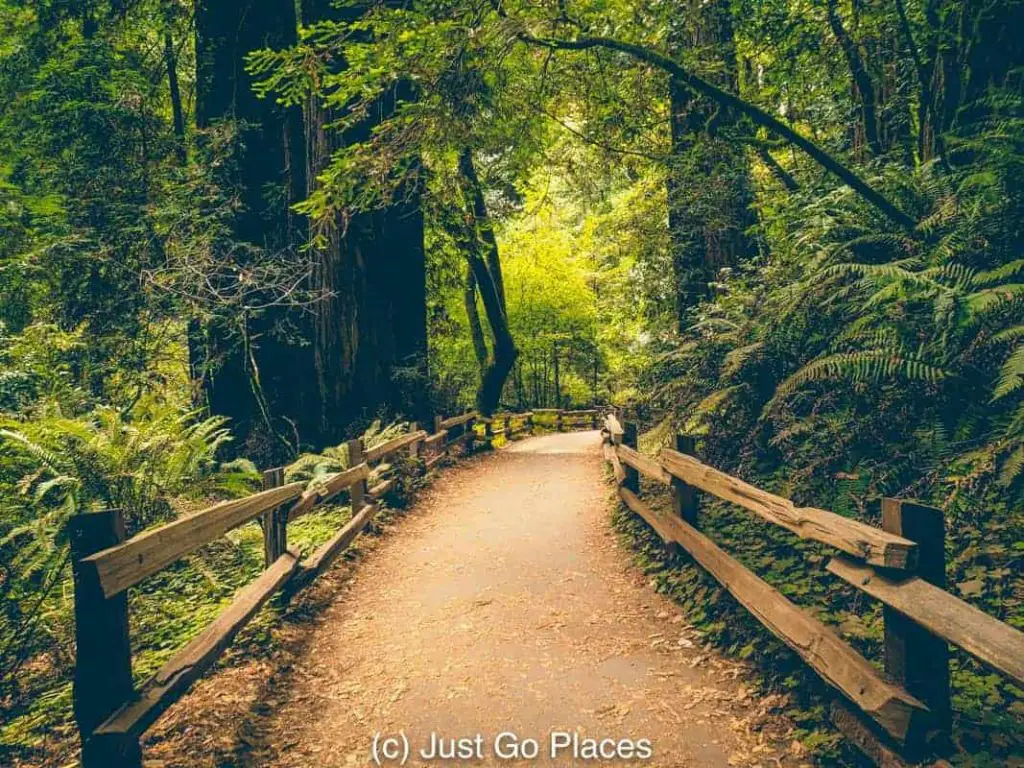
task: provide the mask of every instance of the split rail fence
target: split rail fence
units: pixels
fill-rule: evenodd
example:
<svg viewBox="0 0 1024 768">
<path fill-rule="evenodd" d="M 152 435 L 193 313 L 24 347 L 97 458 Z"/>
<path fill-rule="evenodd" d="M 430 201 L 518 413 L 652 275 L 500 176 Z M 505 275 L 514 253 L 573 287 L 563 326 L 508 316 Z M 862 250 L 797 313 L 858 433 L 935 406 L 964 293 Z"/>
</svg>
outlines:
<svg viewBox="0 0 1024 768">
<path fill-rule="evenodd" d="M 489 419 L 472 412 L 448 418 L 436 417 L 433 435 L 419 428 L 369 448 L 358 438 L 347 443 L 350 467 L 308 487 L 306 481 L 284 483 L 284 468 L 265 471 L 263 491 L 243 498 L 225 501 L 127 539 L 122 513 L 117 509 L 78 515 L 70 523 L 75 591 L 76 663 L 73 691 L 74 713 L 81 737 L 83 768 L 141 768 L 140 736 L 215 663 L 239 632 L 277 591 L 299 588 L 328 567 L 374 519 L 378 502 L 398 483 L 400 466 L 395 457 L 418 458 L 425 473 L 460 446 L 470 454 L 478 441 L 488 447 L 498 435 L 510 436 L 535 429 L 534 413 L 500 414 Z M 238 592 L 228 607 L 202 632 L 161 667 L 138 691 L 133 683 L 127 590 L 229 531 L 257 519 L 263 530 L 265 569 L 259 577 Z M 353 513 L 352 519 L 305 559 L 286 542 L 288 524 L 341 494 L 347 492 Z M 584 420 L 587 427 L 596 428 L 599 411 L 550 411 L 559 430 Z M 376 485 L 367 487 L 372 476 Z"/>
<path fill-rule="evenodd" d="M 755 487 L 697 460 L 693 437 L 677 435 L 674 450 L 662 449 L 656 458 L 637 452 L 637 424 L 613 413 L 605 418 L 605 458 L 612 464 L 621 500 L 652 527 L 666 544 L 681 547 L 759 621 L 801 657 L 836 693 L 830 706 L 832 720 L 876 765 L 895 766 L 928 758 L 948 744 L 951 711 L 948 643 L 958 646 L 1001 675 L 1024 687 L 1024 634 L 945 591 L 944 518 L 939 509 L 904 500 L 884 499 L 882 529 L 821 509 L 797 506 L 791 501 Z M 801 538 L 823 542 L 839 551 L 826 566 L 829 572 L 883 603 L 885 673 L 881 672 L 825 624 L 795 604 L 715 544 L 700 531 L 700 493 L 707 493 L 739 506 Z M 640 475 L 669 487 L 673 514 L 658 513 L 638 496 Z"/>
</svg>

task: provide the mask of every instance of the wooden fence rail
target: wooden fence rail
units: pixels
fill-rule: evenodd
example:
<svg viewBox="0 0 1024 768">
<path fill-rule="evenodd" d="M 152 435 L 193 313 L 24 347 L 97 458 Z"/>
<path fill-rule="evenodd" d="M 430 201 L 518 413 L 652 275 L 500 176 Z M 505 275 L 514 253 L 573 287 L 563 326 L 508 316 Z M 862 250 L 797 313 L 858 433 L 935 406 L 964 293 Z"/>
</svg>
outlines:
<svg viewBox="0 0 1024 768">
<path fill-rule="evenodd" d="M 368 447 L 360 439 L 348 441 L 349 468 L 311 485 L 302 482 L 284 483 L 283 468 L 264 472 L 264 490 L 244 498 L 226 501 L 125 540 L 124 522 L 118 509 L 75 516 L 70 525 L 75 590 L 76 668 L 73 694 L 75 716 L 82 738 L 82 768 L 138 768 L 143 764 L 139 740 L 142 734 L 216 662 L 238 633 L 273 595 L 288 585 L 298 587 L 325 570 L 375 518 L 377 502 L 395 487 L 403 464 L 394 458 L 412 458 L 425 472 L 459 448 L 470 454 L 478 442 L 490 446 L 494 421 L 500 419 L 505 437 L 534 429 L 534 412 L 500 414 L 487 420 L 472 412 L 446 418 L 436 417 L 433 435 L 412 425 L 410 432 Z M 262 524 L 266 568 L 259 577 L 238 592 L 227 608 L 201 633 L 176 654 L 136 691 L 133 682 L 129 637 L 127 590 L 229 531 L 258 518 Z M 305 559 L 287 545 L 287 525 L 346 491 L 353 511 L 352 519 Z M 558 411 L 559 428 L 584 414 L 592 427 L 597 411 Z M 477 421 L 485 427 L 482 435 L 476 429 Z"/>
<path fill-rule="evenodd" d="M 682 547 L 753 615 L 815 670 L 838 694 L 832 705 L 833 720 L 875 763 L 890 765 L 924 758 L 947 739 L 950 720 L 949 643 L 953 643 L 1019 685 L 1024 685 L 1024 633 L 974 608 L 945 590 L 942 511 L 912 502 L 884 499 L 882 530 L 817 508 L 801 507 L 704 464 L 694 457 L 694 439 L 677 435 L 676 450 L 664 448 L 656 458 L 638 453 L 636 425 L 611 413 L 604 420 L 605 458 L 612 464 L 621 500 L 645 520 L 665 542 Z M 885 674 L 878 671 L 833 631 L 772 587 L 698 531 L 699 492 L 708 493 L 740 506 L 800 537 L 825 543 L 841 551 L 828 565 L 828 571 L 885 605 Z M 672 488 L 673 514 L 658 514 L 638 496 L 640 475 Z"/>
</svg>

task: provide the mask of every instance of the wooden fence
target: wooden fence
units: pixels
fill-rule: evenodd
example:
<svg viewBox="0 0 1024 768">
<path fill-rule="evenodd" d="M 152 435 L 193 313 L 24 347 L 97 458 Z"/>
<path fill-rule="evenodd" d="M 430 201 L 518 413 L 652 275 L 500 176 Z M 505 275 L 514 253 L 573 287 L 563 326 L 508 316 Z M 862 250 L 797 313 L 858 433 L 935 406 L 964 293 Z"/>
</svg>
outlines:
<svg viewBox="0 0 1024 768">
<path fill-rule="evenodd" d="M 471 453 L 478 441 L 488 447 L 495 436 L 493 425 L 497 420 L 505 437 L 534 428 L 533 414 L 503 414 L 487 420 L 472 412 L 446 419 L 437 417 L 433 434 L 417 429 L 368 448 L 358 439 L 347 442 L 351 467 L 307 487 L 306 482 L 283 483 L 283 468 L 264 472 L 264 490 L 244 498 L 226 501 L 126 540 L 123 519 L 119 509 L 78 515 L 71 522 L 76 631 L 76 665 L 73 692 L 75 718 L 81 735 L 83 768 L 138 768 L 143 764 L 139 738 L 167 708 L 184 695 L 229 646 L 236 634 L 254 617 L 262 605 L 284 587 L 297 588 L 327 568 L 373 520 L 379 500 L 396 485 L 400 465 L 390 464 L 397 456 L 410 456 L 427 471 L 458 446 Z M 265 571 L 237 594 L 228 607 L 138 690 L 133 685 L 127 590 L 231 530 L 256 519 L 261 521 L 264 540 Z M 287 544 L 287 524 L 344 492 L 348 494 L 354 517 L 306 559 Z M 558 429 L 583 417 L 594 427 L 597 411 L 557 411 Z M 367 487 L 372 476 L 376 485 Z"/>
<path fill-rule="evenodd" d="M 701 463 L 694 455 L 694 439 L 679 434 L 674 449 L 662 449 L 656 458 L 638 453 L 636 423 L 613 415 L 605 418 L 605 457 L 613 467 L 621 500 L 648 523 L 668 545 L 679 546 L 724 586 L 752 615 L 798 654 L 837 693 L 830 704 L 832 721 L 877 765 L 894 766 L 926 758 L 947 744 L 950 724 L 949 642 L 963 649 L 994 670 L 1024 688 L 1024 634 L 945 591 L 944 519 L 941 510 L 908 501 L 884 499 L 881 529 L 821 509 L 800 506 Z M 821 542 L 840 551 L 828 564 L 826 570 L 884 604 L 885 673 L 881 672 L 819 620 L 791 602 L 700 532 L 700 495 L 703 491 L 737 505 L 801 537 Z M 673 514 L 659 514 L 638 497 L 640 474 L 670 488 Z"/>
</svg>

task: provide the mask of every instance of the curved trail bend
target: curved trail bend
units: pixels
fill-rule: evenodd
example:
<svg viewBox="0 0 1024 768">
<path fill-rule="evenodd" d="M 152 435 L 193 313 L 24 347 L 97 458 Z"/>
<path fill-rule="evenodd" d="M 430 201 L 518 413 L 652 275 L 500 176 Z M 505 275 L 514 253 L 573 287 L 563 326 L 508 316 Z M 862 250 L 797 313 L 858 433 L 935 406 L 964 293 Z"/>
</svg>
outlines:
<svg viewBox="0 0 1024 768">
<path fill-rule="evenodd" d="M 273 671 L 273 679 L 239 717 L 218 719 L 216 710 L 237 708 L 244 695 L 231 695 L 230 668 L 206 681 L 190 698 L 232 700 L 190 705 L 193 717 L 213 706 L 212 720 L 233 724 L 237 739 L 230 764 L 295 768 L 369 765 L 373 734 L 406 734 L 412 747 L 408 765 L 457 765 L 460 761 L 419 759 L 417 750 L 430 744 L 430 733 L 469 738 L 481 733 L 483 758 L 461 761 L 474 766 L 508 764 L 494 756 L 493 738 L 505 730 L 540 743 L 540 757 L 529 763 L 544 765 L 552 731 L 575 732 L 581 738 L 650 740 L 654 755 L 648 760 L 573 761 L 571 747 L 561 751 L 558 765 L 734 766 L 802 765 L 798 755 L 773 742 L 765 727 L 765 709 L 743 687 L 744 668 L 706 651 L 670 601 L 654 593 L 618 544 L 609 523 L 609 486 L 604 482 L 598 432 L 581 432 L 530 438 L 446 470 L 412 508 L 354 569 L 344 589 L 335 584 L 325 612 L 313 626 L 302 625 L 301 651 Z M 188 738 L 162 730 L 163 746 L 210 753 L 194 740 L 224 741 L 224 732 L 209 726 Z"/>
</svg>

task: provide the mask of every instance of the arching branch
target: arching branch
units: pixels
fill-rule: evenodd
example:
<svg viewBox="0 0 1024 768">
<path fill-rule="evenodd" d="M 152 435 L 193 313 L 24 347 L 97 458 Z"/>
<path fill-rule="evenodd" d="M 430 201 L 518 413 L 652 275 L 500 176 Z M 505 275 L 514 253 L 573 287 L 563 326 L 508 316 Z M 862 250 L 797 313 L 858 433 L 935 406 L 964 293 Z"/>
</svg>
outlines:
<svg viewBox="0 0 1024 768">
<path fill-rule="evenodd" d="M 527 44 L 559 50 L 584 50 L 602 48 L 618 51 L 663 70 L 719 104 L 746 116 L 756 124 L 769 130 L 802 150 L 816 162 L 849 186 L 887 218 L 906 230 L 913 231 L 916 226 L 915 220 L 896 206 L 847 167 L 816 145 L 762 109 L 702 79 L 663 54 L 646 47 L 612 38 L 597 36 L 587 36 L 569 40 L 553 38 L 539 38 L 525 32 L 519 32 L 516 37 Z M 497 12 L 505 17 L 504 11 L 497 5 Z"/>
</svg>

